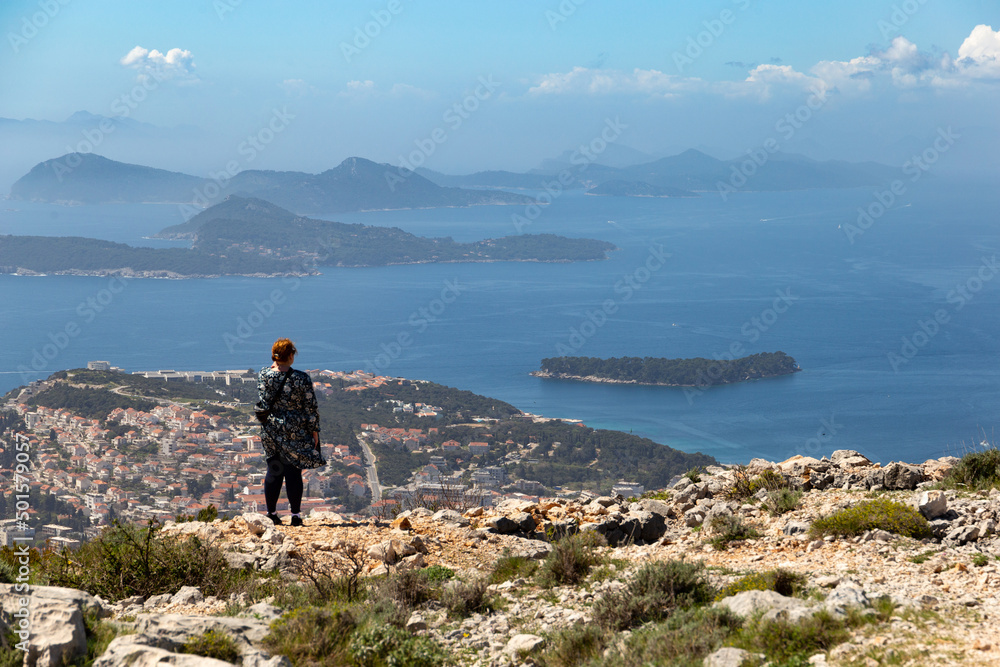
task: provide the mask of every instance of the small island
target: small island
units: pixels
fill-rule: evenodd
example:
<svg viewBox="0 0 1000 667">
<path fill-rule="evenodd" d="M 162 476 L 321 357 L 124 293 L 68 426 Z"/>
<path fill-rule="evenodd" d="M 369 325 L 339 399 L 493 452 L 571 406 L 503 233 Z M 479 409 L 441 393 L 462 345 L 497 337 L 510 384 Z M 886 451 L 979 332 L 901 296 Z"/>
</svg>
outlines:
<svg viewBox="0 0 1000 667">
<path fill-rule="evenodd" d="M 792 374 L 801 370 L 793 358 L 782 351 L 771 353 L 760 353 L 733 360 L 720 360 L 701 358 L 677 359 L 646 357 L 628 357 L 604 359 L 592 357 L 573 357 L 567 356 L 541 359 L 541 370 L 530 373 L 535 377 L 605 383 L 699 387 L 720 385 Z"/>
</svg>

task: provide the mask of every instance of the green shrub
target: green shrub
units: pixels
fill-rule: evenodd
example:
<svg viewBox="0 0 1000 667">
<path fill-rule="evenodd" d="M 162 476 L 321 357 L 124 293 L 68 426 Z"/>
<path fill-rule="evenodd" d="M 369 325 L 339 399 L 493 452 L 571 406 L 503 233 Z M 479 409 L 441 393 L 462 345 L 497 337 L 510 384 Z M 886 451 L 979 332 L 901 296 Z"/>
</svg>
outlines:
<svg viewBox="0 0 1000 667">
<path fill-rule="evenodd" d="M 701 482 L 701 474 L 705 471 L 700 467 L 696 467 L 698 466 L 692 468 L 685 472 L 683 476 L 689 479 L 692 483 L 697 483 Z"/>
<path fill-rule="evenodd" d="M 942 486 L 949 488 L 987 489 L 1000 486 L 1000 451 L 994 446 L 990 446 L 981 450 L 967 454 L 949 471 L 942 481 Z"/>
<path fill-rule="evenodd" d="M 14 564 L 6 560 L 0 560 L 0 583 L 9 584 L 15 583 L 18 575 L 18 567 Z"/>
<path fill-rule="evenodd" d="M 406 609 L 412 609 L 432 598 L 432 587 L 430 582 L 417 571 L 413 570 L 403 570 L 392 573 L 378 585 L 375 592 L 376 596 L 388 598 L 393 602 Z"/>
<path fill-rule="evenodd" d="M 587 577 L 592 567 L 600 563 L 601 559 L 596 551 L 596 547 L 607 546 L 604 538 L 596 532 L 589 531 L 566 537 L 555 543 L 553 549 L 542 563 L 539 573 L 539 581 L 543 586 L 562 585 L 575 585 Z"/>
<path fill-rule="evenodd" d="M 407 631 L 390 625 L 373 624 L 355 633 L 349 644 L 350 653 L 355 663 L 363 667 L 434 667 L 451 663 L 450 658 L 443 648 L 427 636 L 411 636 Z"/>
<path fill-rule="evenodd" d="M 848 640 L 850 636 L 847 623 L 836 619 L 828 612 L 824 610 L 795 622 L 779 620 L 760 620 L 747 622 L 735 638 L 734 645 L 753 652 L 763 652 L 771 662 L 790 664 L 806 664 L 805 660 L 813 654 L 826 651 L 835 646 Z"/>
<path fill-rule="evenodd" d="M 710 525 L 713 535 L 708 542 L 717 550 L 725 550 L 730 543 L 759 537 L 760 533 L 752 526 L 745 523 L 741 517 L 736 515 L 718 515 L 712 518 Z"/>
<path fill-rule="evenodd" d="M 600 656 L 604 649 L 607 641 L 606 634 L 597 626 L 591 625 L 575 624 L 556 633 L 549 642 L 549 646 L 540 658 L 541 666 L 546 667 L 576 667 Z"/>
<path fill-rule="evenodd" d="M 145 528 L 130 524 L 116 523 L 110 526 L 96 539 L 86 542 L 77 550 L 50 554 L 40 562 L 39 574 L 48 584 L 80 589 L 112 601 L 135 595 L 149 596 L 178 590 L 182 586 L 196 586 L 207 596 L 227 597 L 231 592 L 244 591 L 256 585 L 255 573 L 230 568 L 221 550 L 195 537 L 183 538 L 158 534 L 158 523 Z"/>
<path fill-rule="evenodd" d="M 492 606 L 493 598 L 486 595 L 487 584 L 486 580 L 477 580 L 470 582 L 454 580 L 445 585 L 441 592 L 440 601 L 448 610 L 449 614 L 454 617 L 464 618 L 474 613 L 488 611 Z"/>
<path fill-rule="evenodd" d="M 511 556 L 509 550 L 505 550 L 494 566 L 489 578 L 489 584 L 499 584 L 511 580 L 521 578 L 527 579 L 534 575 L 538 567 L 538 563 L 535 561 L 522 556 Z"/>
<path fill-rule="evenodd" d="M 852 506 L 837 511 L 828 516 L 815 521 L 810 528 L 810 536 L 821 537 L 825 535 L 834 535 L 844 537 L 860 535 L 867 531 L 879 529 L 904 536 L 920 539 L 931 535 L 930 525 L 924 517 L 915 509 L 896 501 L 883 497 L 860 502 Z"/>
<path fill-rule="evenodd" d="M 223 631 L 209 630 L 202 634 L 188 639 L 181 648 L 180 652 L 235 663 L 239 658 L 239 652 L 235 640 Z"/>
<path fill-rule="evenodd" d="M 656 491 L 647 491 L 640 496 L 640 499 L 647 499 L 665 501 L 669 501 L 672 496 L 671 492 L 664 490 L 660 490 Z"/>
<path fill-rule="evenodd" d="M 646 622 L 664 619 L 676 610 L 706 604 L 712 600 L 713 589 L 708 582 L 702 564 L 671 560 L 651 562 L 644 565 L 629 579 L 625 589 L 609 593 L 598 599 L 594 606 L 594 620 L 604 628 L 611 630 L 624 630 Z"/>
<path fill-rule="evenodd" d="M 978 567 L 982 567 L 988 564 L 989 560 L 986 554 L 980 553 L 976 553 L 972 558 L 972 562 L 974 566 Z"/>
<path fill-rule="evenodd" d="M 721 647 L 728 637 L 741 627 L 742 620 L 726 608 L 698 607 L 679 610 L 665 621 L 649 625 L 637 630 L 626 640 L 624 650 L 621 655 L 611 656 L 598 664 L 620 667 L 645 667 L 649 665 L 681 665 L 693 667 L 701 667 L 706 656 Z"/>
<path fill-rule="evenodd" d="M 332 667 L 350 664 L 349 642 L 356 625 L 355 617 L 347 610 L 330 607 L 305 607 L 291 611 L 272 623 L 270 633 L 264 638 L 264 644 L 272 653 L 286 656 L 295 665 L 310 665 L 318 667 Z"/>
<path fill-rule="evenodd" d="M 940 552 L 939 550 L 930 549 L 932 550 L 927 550 L 921 553 L 908 558 L 909 561 L 916 564 L 921 564 L 929 560 L 931 557 Z"/>
<path fill-rule="evenodd" d="M 804 591 L 806 580 L 805 575 L 779 568 L 763 572 L 757 572 L 744 576 L 721 589 L 715 597 L 715 601 L 749 590 L 771 590 L 786 596 L 798 596 Z"/>
<path fill-rule="evenodd" d="M 772 492 L 788 487 L 788 482 L 781 474 L 770 469 L 766 469 L 757 476 L 752 476 L 746 466 L 738 465 L 733 468 L 733 482 L 722 492 L 727 499 L 741 501 L 751 499 L 762 489 Z"/>
<path fill-rule="evenodd" d="M 420 573 L 428 582 L 441 582 L 446 581 L 455 577 L 455 571 L 447 567 L 439 565 L 433 565 L 420 571 Z"/>
<path fill-rule="evenodd" d="M 786 488 L 781 489 L 769 492 L 762 505 L 774 516 L 779 516 L 797 508 L 798 504 L 802 497 L 803 492 Z"/>
</svg>

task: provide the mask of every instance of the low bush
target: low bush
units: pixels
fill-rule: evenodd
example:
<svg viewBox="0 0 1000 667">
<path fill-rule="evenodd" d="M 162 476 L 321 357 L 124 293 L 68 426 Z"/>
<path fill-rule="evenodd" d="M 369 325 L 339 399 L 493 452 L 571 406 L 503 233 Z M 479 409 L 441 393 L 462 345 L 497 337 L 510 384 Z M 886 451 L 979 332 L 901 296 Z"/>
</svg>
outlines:
<svg viewBox="0 0 1000 667">
<path fill-rule="evenodd" d="M 309 665 L 317 667 L 332 667 L 350 664 L 351 654 L 348 645 L 356 624 L 354 616 L 347 610 L 334 607 L 305 607 L 291 611 L 272 623 L 270 632 L 262 642 L 272 653 L 287 656 L 293 665 Z"/>
<path fill-rule="evenodd" d="M 365 667 L 435 667 L 452 663 L 450 657 L 441 646 L 427 636 L 414 636 L 404 630 L 394 626 L 374 623 L 354 633 L 349 645 L 350 654 L 355 664 Z"/>
<path fill-rule="evenodd" d="M 786 596 L 799 596 L 804 592 L 806 581 L 805 575 L 780 568 L 763 572 L 757 572 L 744 576 L 721 589 L 715 597 L 716 601 L 748 590 L 767 590 L 774 591 Z"/>
<path fill-rule="evenodd" d="M 706 656 L 721 647 L 726 640 L 741 627 L 742 620 L 726 608 L 698 607 L 675 612 L 665 621 L 650 625 L 634 632 L 626 641 L 622 653 L 609 656 L 597 664 L 619 667 L 645 667 L 649 665 L 677 665 L 700 667 Z"/>
<path fill-rule="evenodd" d="M 762 504 L 773 516 L 779 516 L 783 514 L 796 509 L 803 495 L 801 491 L 794 490 L 787 488 L 769 492 Z"/>
<path fill-rule="evenodd" d="M 209 630 L 202 634 L 191 638 L 185 642 L 180 651 L 182 653 L 197 655 L 203 657 L 212 658 L 234 664 L 239 658 L 239 652 L 235 640 L 224 632 Z"/>
<path fill-rule="evenodd" d="M 709 539 L 709 543 L 718 550 L 725 550 L 733 542 L 760 537 L 760 533 L 752 526 L 744 522 L 740 516 L 734 515 L 717 515 L 710 521 L 710 526 L 713 536 Z"/>
<path fill-rule="evenodd" d="M 760 620 L 747 622 L 734 638 L 734 645 L 753 652 L 763 652 L 772 663 L 805 665 L 807 658 L 816 653 L 825 651 L 848 640 L 850 635 L 847 623 L 837 619 L 824 610 L 795 622 L 776 620 Z"/>
<path fill-rule="evenodd" d="M 587 577 L 592 567 L 600 563 L 601 559 L 595 549 L 606 545 L 604 538 L 596 532 L 585 532 L 566 537 L 555 543 L 553 548 L 540 567 L 538 577 L 539 583 L 545 586 L 577 584 Z"/>
<path fill-rule="evenodd" d="M 494 566 L 489 578 L 489 584 L 499 584 L 511 580 L 521 578 L 526 579 L 532 577 L 538 569 L 538 563 L 535 561 L 522 556 L 511 556 L 509 551 L 505 550 Z"/>
<path fill-rule="evenodd" d="M 604 628 L 615 631 L 631 628 L 646 622 L 664 619 L 676 610 L 706 604 L 713 599 L 713 590 L 708 582 L 702 565 L 683 561 L 671 560 L 648 563 L 639 568 L 629 580 L 624 589 L 609 593 L 598 599 L 594 606 L 594 620 Z"/>
<path fill-rule="evenodd" d="M 726 498 L 732 500 L 747 500 L 752 498 L 762 489 L 772 492 L 787 488 L 788 483 L 784 476 L 770 469 L 766 469 L 756 476 L 751 475 L 746 466 L 738 465 L 733 468 L 733 482 L 722 492 Z"/>
<path fill-rule="evenodd" d="M 492 607 L 493 598 L 486 594 L 488 583 L 484 580 L 479 579 L 469 582 L 455 580 L 447 583 L 440 592 L 440 602 L 447 608 L 450 615 L 454 617 L 465 618 L 474 613 L 489 611 Z"/>
<path fill-rule="evenodd" d="M 870 530 L 882 529 L 888 532 L 918 539 L 931 536 L 930 524 L 916 509 L 896 501 L 883 497 L 860 502 L 854 505 L 837 511 L 814 522 L 810 528 L 810 536 L 815 537 L 830 535 L 845 537 L 860 535 Z"/>
<path fill-rule="evenodd" d="M 539 659 L 542 667 L 574 667 L 588 662 L 600 656 L 606 646 L 607 636 L 599 627 L 593 625 L 575 624 L 556 633 L 549 642 L 549 646 Z"/>
<path fill-rule="evenodd" d="M 256 585 L 255 574 L 244 570 L 231 569 L 220 549 L 196 537 L 183 538 L 158 534 L 159 524 L 142 527 L 131 524 L 114 523 L 95 539 L 84 543 L 78 550 L 47 554 L 40 562 L 39 577 L 50 585 L 77 588 L 113 601 L 136 595 L 149 596 L 168 592 L 173 593 L 183 586 L 196 586 L 207 596 L 227 597 L 234 592 L 245 592 Z"/>
<path fill-rule="evenodd" d="M 693 467 L 682 475 L 692 482 L 697 483 L 701 482 L 701 474 L 705 471 L 700 467 Z"/>
<path fill-rule="evenodd" d="M 986 489 L 1000 486 L 1000 451 L 994 445 L 981 450 L 967 454 L 949 471 L 942 481 L 942 486 L 949 488 L 961 488 L 977 490 Z"/>
</svg>

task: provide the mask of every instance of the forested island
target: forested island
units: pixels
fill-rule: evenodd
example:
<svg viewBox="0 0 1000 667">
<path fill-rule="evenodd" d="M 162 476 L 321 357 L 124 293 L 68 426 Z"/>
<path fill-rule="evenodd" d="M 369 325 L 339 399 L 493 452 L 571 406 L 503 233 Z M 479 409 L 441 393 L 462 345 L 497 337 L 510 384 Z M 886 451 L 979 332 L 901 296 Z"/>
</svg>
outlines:
<svg viewBox="0 0 1000 667">
<path fill-rule="evenodd" d="M 676 359 L 645 357 L 628 357 L 604 359 L 592 357 L 562 357 L 546 358 L 541 361 L 541 370 L 530 373 L 538 377 L 596 382 L 672 386 L 690 386 L 701 387 L 733 383 L 792 374 L 801 370 L 793 358 L 782 351 L 771 353 L 760 353 L 733 360 L 718 360 L 702 358 Z"/>
<path fill-rule="evenodd" d="M 159 238 L 192 240 L 191 248 L 144 248 L 90 238 L 72 237 L 0 236 L 0 273 L 15 274 L 120 275 L 130 277 L 165 278 L 190 278 L 235 275 L 262 277 L 316 274 L 319 267 L 364 267 L 423 263 L 517 261 L 558 262 L 602 260 L 616 247 L 609 242 L 593 239 L 564 237 L 550 234 L 526 234 L 466 243 L 455 242 L 451 237 L 431 238 L 416 236 L 398 228 L 341 223 L 298 216 L 267 201 L 232 196 L 183 223 L 161 230 Z"/>
</svg>

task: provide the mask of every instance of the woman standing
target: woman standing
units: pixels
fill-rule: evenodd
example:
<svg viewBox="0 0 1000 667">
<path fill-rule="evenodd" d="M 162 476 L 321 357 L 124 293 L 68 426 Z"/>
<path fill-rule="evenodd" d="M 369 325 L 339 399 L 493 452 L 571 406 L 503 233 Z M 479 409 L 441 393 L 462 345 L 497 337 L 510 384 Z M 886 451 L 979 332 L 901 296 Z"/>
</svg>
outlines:
<svg viewBox="0 0 1000 667">
<path fill-rule="evenodd" d="M 264 492 L 268 516 L 274 524 L 283 524 L 276 512 L 277 503 L 283 482 L 292 514 L 291 526 L 302 526 L 300 513 L 303 485 L 301 471 L 318 467 L 326 464 L 320 453 L 320 426 L 316 400 L 309 374 L 291 368 L 297 350 L 291 340 L 282 337 L 272 345 L 272 364 L 261 369 L 258 380 L 259 400 L 254 410 L 269 412 L 262 422 L 262 441 L 267 463 L 267 471 L 264 481 Z"/>
</svg>

